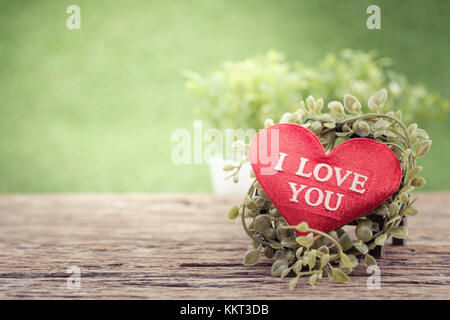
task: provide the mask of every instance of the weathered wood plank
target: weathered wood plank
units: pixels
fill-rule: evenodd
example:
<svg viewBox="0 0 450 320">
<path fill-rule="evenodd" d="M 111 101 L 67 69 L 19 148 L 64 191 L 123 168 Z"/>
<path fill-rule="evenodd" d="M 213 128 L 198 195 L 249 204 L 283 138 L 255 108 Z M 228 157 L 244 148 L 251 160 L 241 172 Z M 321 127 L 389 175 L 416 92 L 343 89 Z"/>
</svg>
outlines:
<svg viewBox="0 0 450 320">
<path fill-rule="evenodd" d="M 410 236 L 405 247 L 387 246 L 385 258 L 381 262 L 381 290 L 367 289 L 366 283 L 368 275 L 363 264 L 355 269 L 350 284 L 339 284 L 323 280 L 313 290 L 303 279 L 293 293 L 287 287 L 289 280 L 269 277 L 270 262 L 266 259 L 254 267 L 245 267 L 241 263 L 248 241 L 238 222 L 230 222 L 225 219 L 226 210 L 241 199 L 235 197 L 185 194 L 165 195 L 131 194 L 120 195 L 110 194 L 0 195 L 0 299 L 64 298 L 101 299 L 131 298 L 160 299 L 368 299 L 374 298 L 391 299 L 417 299 L 450 299 L 450 194 L 446 193 L 423 194 L 417 204 L 421 211 L 421 215 L 409 219 Z M 68 289 L 66 269 L 73 264 L 81 268 L 81 289 Z"/>
</svg>

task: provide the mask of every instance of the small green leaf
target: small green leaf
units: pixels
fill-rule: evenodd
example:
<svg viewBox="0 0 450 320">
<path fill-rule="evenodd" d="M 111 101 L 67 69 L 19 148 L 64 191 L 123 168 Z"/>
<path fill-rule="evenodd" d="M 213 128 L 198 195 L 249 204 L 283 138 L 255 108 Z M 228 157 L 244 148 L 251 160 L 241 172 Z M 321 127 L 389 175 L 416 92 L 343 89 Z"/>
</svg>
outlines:
<svg viewBox="0 0 450 320">
<path fill-rule="evenodd" d="M 227 214 L 227 218 L 231 220 L 236 219 L 239 215 L 239 207 L 235 205 L 231 207 Z"/>
<path fill-rule="evenodd" d="M 383 233 L 376 237 L 375 242 L 376 244 L 380 246 L 384 245 L 385 242 L 387 238 L 387 235 Z"/>
<path fill-rule="evenodd" d="M 365 257 L 365 262 L 366 266 L 376 265 L 377 263 L 375 258 L 369 254 L 366 254 Z"/>
<path fill-rule="evenodd" d="M 399 194 L 399 198 L 403 204 L 407 204 L 409 200 L 409 196 L 406 192 L 402 192 Z"/>
<path fill-rule="evenodd" d="M 380 119 L 375 123 L 373 127 L 374 131 L 379 131 L 387 129 L 390 125 L 391 124 L 387 121 L 383 119 Z"/>
<path fill-rule="evenodd" d="M 309 248 L 312 244 L 314 240 L 312 238 L 305 236 L 299 236 L 295 239 L 298 244 L 304 247 Z"/>
<path fill-rule="evenodd" d="M 356 134 L 361 137 L 365 137 L 369 135 L 370 133 L 370 127 L 367 123 L 367 122 L 362 120 L 357 122 L 354 129 Z"/>
<path fill-rule="evenodd" d="M 420 173 L 423 168 L 422 166 L 416 166 L 412 168 L 408 171 L 407 178 L 408 181 L 412 179 Z M 405 192 L 408 192 L 412 190 L 409 190 Z M 403 192 L 403 189 L 402 190 Z"/>
<path fill-rule="evenodd" d="M 283 247 L 291 248 L 295 249 L 298 248 L 298 244 L 296 240 L 292 237 L 287 237 L 289 238 L 286 238 L 281 241 L 281 245 L 285 246 Z"/>
<path fill-rule="evenodd" d="M 341 261 L 342 265 L 346 267 L 351 269 L 352 267 L 353 269 L 353 265 L 351 261 L 348 256 L 344 253 L 342 253 L 341 256 Z"/>
<path fill-rule="evenodd" d="M 349 234 L 346 231 L 339 239 L 338 241 L 339 243 L 342 247 L 344 251 L 346 251 L 351 248 L 353 243 L 351 238 Z"/>
<path fill-rule="evenodd" d="M 417 211 L 419 210 L 413 207 L 410 207 L 406 209 L 405 214 L 408 216 L 413 216 L 417 215 L 419 211 Z"/>
<path fill-rule="evenodd" d="M 333 122 L 334 123 L 326 123 L 325 122 L 324 127 L 331 129 L 334 129 L 336 126 L 337 125 Z"/>
<path fill-rule="evenodd" d="M 399 194 L 406 193 L 407 193 L 411 192 L 414 188 L 414 187 L 410 185 L 407 185 L 403 187 L 399 192 Z"/>
<path fill-rule="evenodd" d="M 314 98 L 311 95 L 307 97 L 306 101 L 306 105 L 310 111 L 313 111 L 315 107 L 315 105 L 316 103 Z"/>
<path fill-rule="evenodd" d="M 385 229 L 383 230 L 387 230 L 387 226 L 388 227 L 392 225 L 397 221 L 401 219 L 401 216 L 399 215 L 396 216 L 388 220 L 385 224 L 383 228 Z"/>
<path fill-rule="evenodd" d="M 289 284 L 289 288 L 292 292 L 294 290 L 300 277 L 301 276 L 297 276 L 291 280 Z"/>
<path fill-rule="evenodd" d="M 271 258 L 275 255 L 275 253 L 272 247 L 268 246 L 265 246 L 264 249 L 264 255 L 268 258 L 270 259 Z"/>
<path fill-rule="evenodd" d="M 282 272 L 287 268 L 288 268 L 288 264 L 287 260 L 283 259 L 279 259 L 281 260 L 276 260 L 273 264 L 271 270 L 271 275 L 275 277 L 281 276 Z"/>
<path fill-rule="evenodd" d="M 426 183 L 426 180 L 422 177 L 416 177 L 411 181 L 411 185 L 415 187 L 419 188 L 423 187 Z"/>
<path fill-rule="evenodd" d="M 321 246 L 318 250 L 320 252 L 324 254 L 329 254 L 329 248 L 325 245 Z"/>
<path fill-rule="evenodd" d="M 320 268 L 322 268 L 326 266 L 329 262 L 330 258 L 330 255 L 328 254 L 324 254 L 320 259 Z"/>
<path fill-rule="evenodd" d="M 299 247 L 296 251 L 296 256 L 297 260 L 301 259 L 301 257 L 304 247 Z"/>
<path fill-rule="evenodd" d="M 415 123 L 413 123 L 408 126 L 408 131 L 411 132 L 413 132 L 416 128 L 417 130 L 418 125 Z"/>
<path fill-rule="evenodd" d="M 402 159 L 403 163 L 408 163 L 408 159 L 411 153 L 411 149 L 409 148 L 408 149 L 407 148 L 403 154 L 403 155 Z"/>
<path fill-rule="evenodd" d="M 228 164 L 223 167 L 223 171 L 230 171 L 238 167 L 235 165 Z"/>
<path fill-rule="evenodd" d="M 350 112 L 355 112 L 359 111 L 360 110 L 361 106 L 359 100 L 354 96 L 349 94 L 345 94 L 344 97 L 343 101 L 344 103 L 344 107 Z M 359 106 L 359 110 L 358 109 L 358 104 Z"/>
<path fill-rule="evenodd" d="M 258 263 L 260 255 L 260 250 L 258 249 L 251 249 L 247 251 L 244 256 L 244 265 L 249 266 L 254 265 L 257 263 Z"/>
<path fill-rule="evenodd" d="M 344 107 L 341 102 L 337 101 L 332 101 L 328 103 L 328 108 L 333 115 L 340 116 L 344 115 L 345 113 Z"/>
<path fill-rule="evenodd" d="M 341 283 L 345 283 L 349 281 L 350 279 L 341 269 L 337 268 L 333 268 L 332 271 L 332 276 L 334 280 Z"/>
<path fill-rule="evenodd" d="M 376 208 L 374 212 L 376 215 L 385 216 L 388 214 L 388 208 L 386 204 L 384 203 L 382 204 L 378 207 Z"/>
<path fill-rule="evenodd" d="M 254 224 L 254 228 L 256 232 L 263 232 L 269 228 L 270 226 L 271 228 L 271 219 L 269 215 L 267 214 L 259 214 L 255 219 Z"/>
<path fill-rule="evenodd" d="M 373 110 L 377 111 L 381 110 L 387 98 L 387 90 L 384 88 L 375 93 L 374 95 L 369 98 L 368 103 L 368 107 Z"/>
<path fill-rule="evenodd" d="M 368 248 L 366 244 L 362 243 L 355 242 L 357 243 L 353 243 L 353 247 L 355 247 L 360 253 L 365 254 L 368 252 Z"/>
<path fill-rule="evenodd" d="M 421 139 L 428 139 L 429 137 L 428 133 L 425 130 L 418 128 L 415 129 L 411 131 L 413 132 L 411 132 L 416 138 Z"/>
<path fill-rule="evenodd" d="M 271 243 L 270 245 L 272 248 L 278 250 L 276 249 L 281 249 L 284 247 L 279 243 Z"/>
<path fill-rule="evenodd" d="M 366 225 L 358 225 L 355 231 L 357 238 L 365 242 L 369 241 L 372 237 L 372 230 Z"/>
<path fill-rule="evenodd" d="M 432 142 L 431 140 L 423 140 L 419 142 L 416 147 L 416 157 L 419 158 L 420 158 L 426 155 L 429 150 L 431 146 Z"/>
<path fill-rule="evenodd" d="M 348 257 L 350 260 L 352 264 L 352 266 L 353 268 L 357 266 L 358 264 L 358 260 L 355 255 L 351 254 L 349 254 Z"/>
<path fill-rule="evenodd" d="M 309 255 L 308 256 L 308 265 L 310 270 L 312 270 L 314 268 L 316 261 L 316 250 L 311 250 Z"/>
<path fill-rule="evenodd" d="M 395 228 L 394 228 L 391 233 L 392 233 L 392 236 L 399 239 L 403 239 L 407 238 L 408 234 L 408 228 L 404 226 L 399 226 Z"/>
<path fill-rule="evenodd" d="M 352 108 L 351 106 L 352 112 L 357 113 L 361 113 L 361 109 L 362 107 L 360 102 L 359 101 L 355 101 L 357 102 L 353 103 Z"/>
<path fill-rule="evenodd" d="M 258 207 L 255 201 L 251 200 L 250 200 L 246 206 L 247 206 L 247 209 L 252 210 L 256 209 Z"/>
<path fill-rule="evenodd" d="M 303 265 L 303 261 L 300 259 L 299 258 L 293 266 L 293 269 L 296 274 L 298 274 L 301 270 Z"/>
<path fill-rule="evenodd" d="M 286 268 L 281 272 L 280 277 L 283 278 L 287 276 L 290 272 L 292 268 L 293 267 L 288 267 L 290 268 Z"/>
<path fill-rule="evenodd" d="M 389 210 L 389 215 L 391 218 L 397 215 L 399 208 L 399 206 L 397 202 L 394 202 L 390 205 Z"/>
<path fill-rule="evenodd" d="M 318 278 L 318 273 L 314 273 L 310 276 L 309 280 L 309 284 L 312 286 L 314 286 Z"/>
<path fill-rule="evenodd" d="M 298 231 L 303 232 L 307 232 L 308 228 L 308 224 L 306 222 L 302 222 L 298 224 L 296 228 Z"/>
</svg>

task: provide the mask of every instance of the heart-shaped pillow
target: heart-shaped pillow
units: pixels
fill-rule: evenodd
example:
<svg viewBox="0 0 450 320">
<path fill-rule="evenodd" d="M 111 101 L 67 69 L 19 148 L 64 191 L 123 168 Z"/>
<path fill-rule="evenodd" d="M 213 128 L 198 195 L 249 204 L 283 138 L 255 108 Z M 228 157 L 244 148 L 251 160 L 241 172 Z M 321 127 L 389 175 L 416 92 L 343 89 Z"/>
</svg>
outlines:
<svg viewBox="0 0 450 320">
<path fill-rule="evenodd" d="M 326 154 L 317 136 L 306 128 L 295 124 L 278 124 L 262 130 L 253 138 L 249 152 L 249 158 L 254 172 L 259 183 L 277 209 L 291 226 L 306 221 L 310 227 L 324 232 L 328 232 L 347 223 L 372 210 L 382 203 L 398 189 L 402 178 L 401 166 L 395 154 L 384 144 L 367 138 L 357 138 L 348 140 L 335 147 L 330 153 Z"/>
</svg>

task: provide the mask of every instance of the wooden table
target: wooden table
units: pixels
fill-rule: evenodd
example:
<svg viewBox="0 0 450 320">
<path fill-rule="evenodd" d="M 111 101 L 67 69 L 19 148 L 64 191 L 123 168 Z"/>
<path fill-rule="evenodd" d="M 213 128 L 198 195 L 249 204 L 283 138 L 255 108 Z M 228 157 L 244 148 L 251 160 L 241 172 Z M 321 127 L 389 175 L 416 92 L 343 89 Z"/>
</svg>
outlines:
<svg viewBox="0 0 450 320">
<path fill-rule="evenodd" d="M 410 236 L 406 247 L 387 246 L 385 258 L 380 261 L 381 275 L 381 289 L 368 289 L 366 267 L 361 264 L 354 271 L 349 284 L 334 283 L 325 279 L 312 288 L 306 283 L 306 279 L 301 279 L 294 293 L 288 290 L 288 279 L 273 278 L 269 275 L 271 263 L 267 258 L 254 267 L 244 267 L 241 262 L 249 242 L 238 221 L 228 221 L 224 216 L 230 205 L 239 203 L 240 197 L 184 194 L 151 195 L 147 194 L 123 194 L 0 195 L 0 299 L 66 298 L 99 299 L 354 299 L 433 299 L 450 299 L 450 193 L 423 193 L 417 204 L 422 213 L 408 221 Z M 76 282 L 70 282 L 72 288 L 68 288 L 67 280 L 70 275 L 66 270 L 71 266 L 79 266 L 81 274 L 80 288 L 76 289 Z"/>
</svg>

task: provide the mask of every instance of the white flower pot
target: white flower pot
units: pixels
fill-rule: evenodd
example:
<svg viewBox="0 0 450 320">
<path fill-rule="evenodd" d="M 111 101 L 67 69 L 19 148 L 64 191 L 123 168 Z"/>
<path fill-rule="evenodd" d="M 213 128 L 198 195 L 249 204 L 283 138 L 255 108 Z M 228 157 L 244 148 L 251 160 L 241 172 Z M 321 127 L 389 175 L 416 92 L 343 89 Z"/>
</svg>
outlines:
<svg viewBox="0 0 450 320">
<path fill-rule="evenodd" d="M 239 183 L 234 183 L 232 178 L 224 179 L 233 172 L 227 171 L 228 172 L 223 171 L 223 167 L 228 164 L 237 165 L 236 161 L 224 159 L 224 157 L 218 155 L 210 158 L 209 163 L 211 179 L 214 194 L 234 194 L 245 195 L 254 179 L 255 178 L 250 178 L 251 166 L 247 161 L 241 168 L 239 175 Z"/>
</svg>

